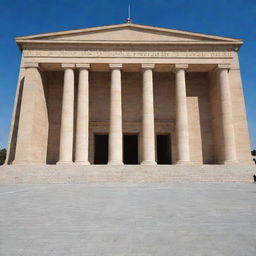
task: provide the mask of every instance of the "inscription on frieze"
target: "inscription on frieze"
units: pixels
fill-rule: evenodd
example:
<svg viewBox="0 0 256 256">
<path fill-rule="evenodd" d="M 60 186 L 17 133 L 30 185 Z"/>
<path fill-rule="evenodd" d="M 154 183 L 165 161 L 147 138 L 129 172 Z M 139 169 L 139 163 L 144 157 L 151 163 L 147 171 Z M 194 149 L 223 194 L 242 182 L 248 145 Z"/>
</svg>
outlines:
<svg viewBox="0 0 256 256">
<path fill-rule="evenodd" d="M 171 50 L 166 51 L 156 50 L 145 51 L 141 50 L 138 51 L 134 50 L 107 50 L 103 49 L 71 50 L 67 49 L 53 50 L 49 50 L 45 49 L 41 50 L 37 49 L 28 49 L 24 51 L 24 56 L 31 57 L 77 57 L 112 58 L 116 58 L 120 57 L 125 58 L 233 58 L 233 52 L 231 51 L 207 50 L 208 51 L 192 50 L 187 50 L 183 51 Z"/>
</svg>

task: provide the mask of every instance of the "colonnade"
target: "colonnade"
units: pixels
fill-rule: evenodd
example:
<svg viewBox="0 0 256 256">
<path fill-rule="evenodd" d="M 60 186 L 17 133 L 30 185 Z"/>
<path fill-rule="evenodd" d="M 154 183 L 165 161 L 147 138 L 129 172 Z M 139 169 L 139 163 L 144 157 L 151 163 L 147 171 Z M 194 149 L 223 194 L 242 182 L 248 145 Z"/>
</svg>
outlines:
<svg viewBox="0 0 256 256">
<path fill-rule="evenodd" d="M 89 64 L 61 64 L 64 71 L 64 78 L 62 108 L 60 139 L 60 151 L 58 164 L 71 164 L 73 161 L 73 136 L 74 129 L 73 125 L 74 115 L 74 70 L 76 67 L 79 71 L 76 130 L 75 157 L 75 163 L 80 164 L 90 164 L 88 160 L 89 120 Z M 121 89 L 122 91 L 121 76 L 122 64 L 109 64 L 111 75 L 110 100 L 109 154 L 108 164 L 113 165 L 119 165 L 123 164 L 123 149 L 122 112 Z M 142 160 L 141 164 L 152 165 L 156 165 L 155 154 L 154 102 L 153 87 L 153 76 L 154 64 L 142 64 L 141 67 L 143 80 L 142 83 Z M 175 84 L 176 88 L 176 164 L 186 164 L 190 163 L 188 118 L 186 94 L 186 76 L 187 64 L 176 64 L 173 71 L 175 72 L 176 80 Z M 232 108 L 228 75 L 229 65 L 218 65 L 217 72 L 219 81 L 220 91 L 221 114 L 224 142 L 224 163 L 230 163 L 236 162 L 235 140 L 232 113 Z"/>
</svg>

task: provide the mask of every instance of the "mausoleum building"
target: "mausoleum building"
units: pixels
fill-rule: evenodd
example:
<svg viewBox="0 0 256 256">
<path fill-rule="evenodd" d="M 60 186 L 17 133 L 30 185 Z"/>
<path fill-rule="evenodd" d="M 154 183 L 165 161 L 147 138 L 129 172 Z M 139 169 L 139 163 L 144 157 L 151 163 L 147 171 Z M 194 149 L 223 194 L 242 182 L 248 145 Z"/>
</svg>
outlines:
<svg viewBox="0 0 256 256">
<path fill-rule="evenodd" d="M 154 165 L 159 164 L 251 164 L 250 147 L 238 55 L 238 51 L 243 42 L 237 39 L 127 23 L 114 25 L 20 37 L 15 38 L 22 53 L 21 62 L 7 157 L 7 164 L 107 164 L 111 165 L 136 164 Z"/>
</svg>

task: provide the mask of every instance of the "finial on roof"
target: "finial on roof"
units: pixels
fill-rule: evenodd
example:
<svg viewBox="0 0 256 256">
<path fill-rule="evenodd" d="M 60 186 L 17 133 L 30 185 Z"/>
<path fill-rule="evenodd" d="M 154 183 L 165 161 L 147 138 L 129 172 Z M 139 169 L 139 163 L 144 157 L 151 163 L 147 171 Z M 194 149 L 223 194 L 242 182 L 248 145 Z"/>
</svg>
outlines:
<svg viewBox="0 0 256 256">
<path fill-rule="evenodd" d="M 131 16 L 130 5 L 128 5 L 128 18 L 126 19 L 127 23 L 131 24 L 132 22 Z"/>
</svg>

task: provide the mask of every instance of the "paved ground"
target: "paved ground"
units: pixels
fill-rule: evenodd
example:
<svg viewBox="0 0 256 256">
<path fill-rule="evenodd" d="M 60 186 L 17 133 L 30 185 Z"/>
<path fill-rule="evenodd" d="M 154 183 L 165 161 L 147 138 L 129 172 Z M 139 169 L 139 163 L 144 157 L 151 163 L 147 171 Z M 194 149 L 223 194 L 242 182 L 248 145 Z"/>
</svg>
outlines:
<svg viewBox="0 0 256 256">
<path fill-rule="evenodd" d="M 0 185 L 0 256 L 40 256 L 44 255 L 95 256 L 103 255 L 112 256 L 184 256 L 188 255 L 205 256 L 211 255 L 216 256 L 222 255 L 233 256 L 256 256 L 256 184 L 222 184 L 161 185 L 78 185 Z"/>
</svg>

